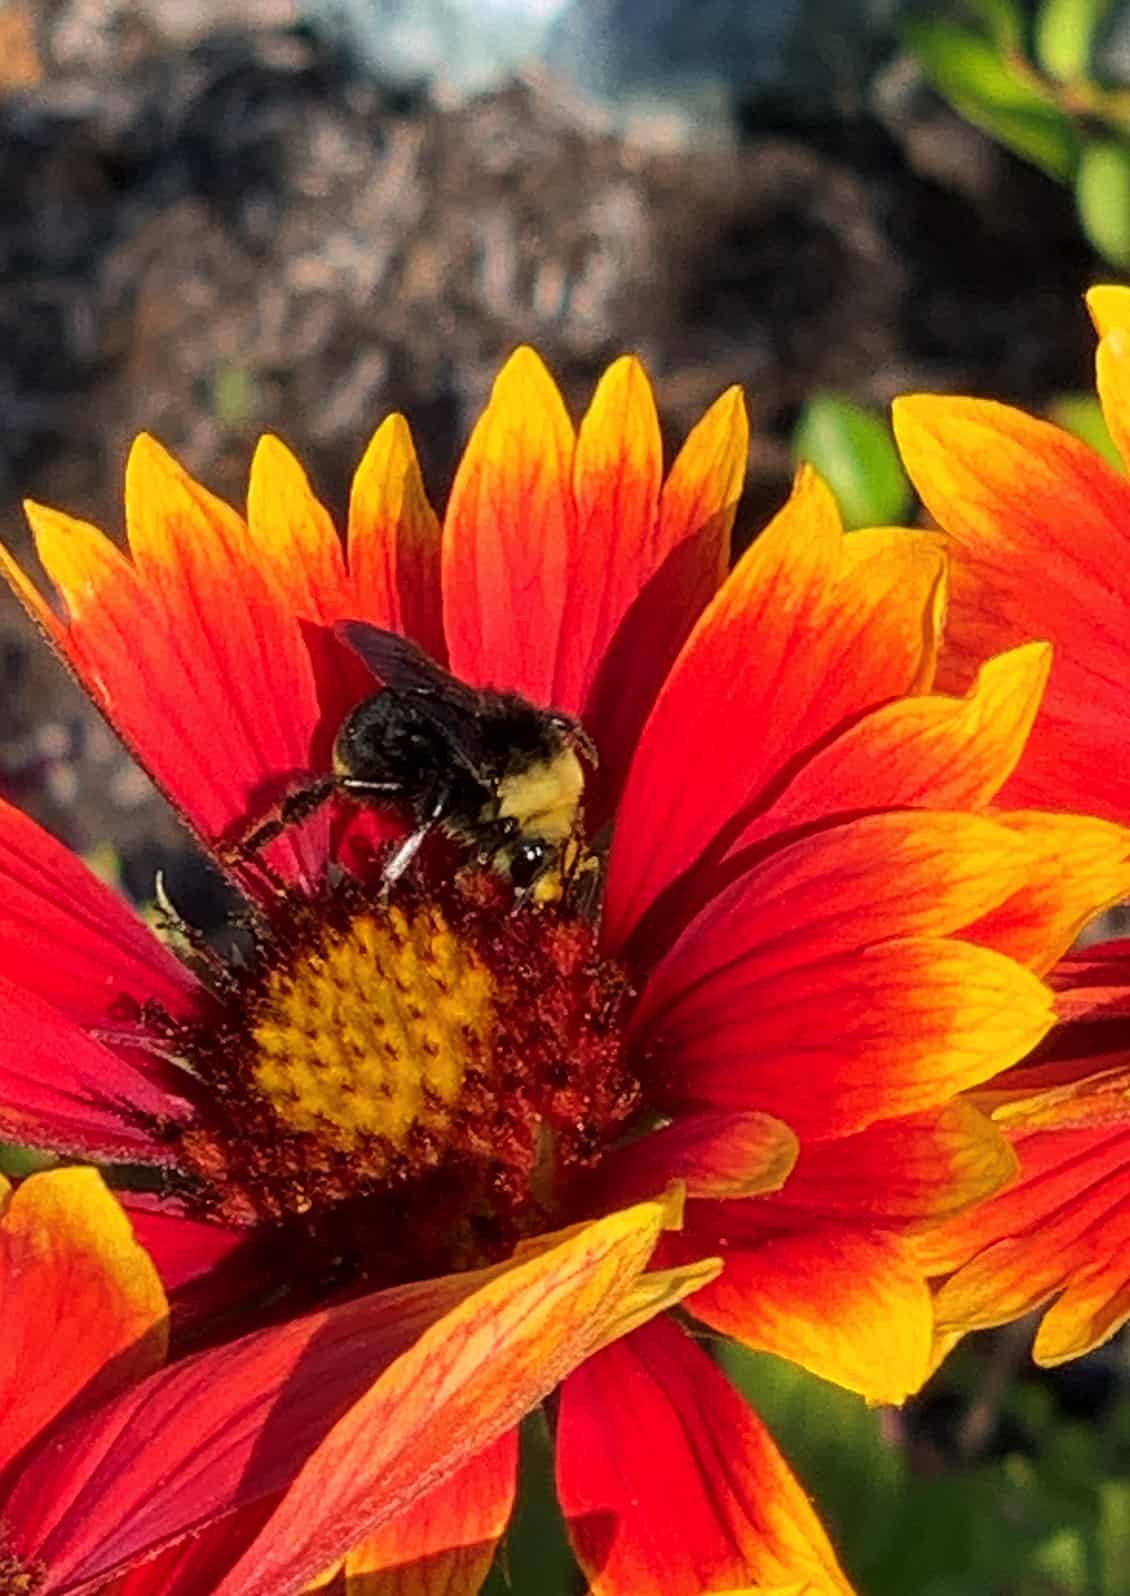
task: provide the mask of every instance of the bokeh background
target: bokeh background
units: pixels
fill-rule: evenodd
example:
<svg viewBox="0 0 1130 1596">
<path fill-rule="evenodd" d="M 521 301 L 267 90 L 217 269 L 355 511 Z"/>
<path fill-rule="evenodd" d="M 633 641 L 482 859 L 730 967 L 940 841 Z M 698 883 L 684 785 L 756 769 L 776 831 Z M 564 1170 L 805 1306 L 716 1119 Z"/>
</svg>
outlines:
<svg viewBox="0 0 1130 1596">
<path fill-rule="evenodd" d="M 394 407 L 408 413 L 437 502 L 501 359 L 521 340 L 537 344 L 578 412 L 604 364 L 626 348 L 641 354 L 656 385 L 667 439 L 675 443 L 723 387 L 743 385 L 754 432 L 738 535 L 746 542 L 784 498 L 797 455 L 817 459 L 855 525 L 916 514 L 890 445 L 884 409 L 894 393 L 924 389 L 989 394 L 1052 415 L 1104 444 L 1090 392 L 1093 342 L 1080 296 L 1093 281 L 1122 279 L 1130 265 L 1130 7 L 1121 0 L 991 0 L 915 5 L 888 0 L 245 0 L 237 11 L 218 0 L 0 0 L 0 529 L 18 555 L 29 551 L 18 502 L 26 494 L 119 529 L 124 452 L 137 430 L 150 429 L 213 489 L 241 504 L 255 437 L 274 429 L 298 452 L 327 503 L 341 515 L 352 469 L 378 420 Z M 1031 1325 L 967 1341 L 924 1395 L 900 1412 L 878 1411 L 770 1359 L 726 1353 L 816 1499 L 864 1596 L 1130 1596 L 1130 1363 L 1124 1338 L 1054 1375 L 1030 1366 Z M 5 595 L 0 602 L 0 786 L 143 904 L 160 869 L 181 912 L 205 926 L 220 913 L 218 893 L 172 817 Z M 552 1508 L 544 1430 L 528 1423 L 526 1492 L 491 1590 L 561 1596 L 578 1589 Z"/>
</svg>

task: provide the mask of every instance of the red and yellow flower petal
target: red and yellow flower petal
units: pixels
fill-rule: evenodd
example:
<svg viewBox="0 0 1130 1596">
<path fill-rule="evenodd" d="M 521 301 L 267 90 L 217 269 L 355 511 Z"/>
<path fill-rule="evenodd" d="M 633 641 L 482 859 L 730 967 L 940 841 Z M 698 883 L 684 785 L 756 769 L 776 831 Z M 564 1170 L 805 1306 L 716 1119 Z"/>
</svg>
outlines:
<svg viewBox="0 0 1130 1596">
<path fill-rule="evenodd" d="M 592 1596 L 632 1596 L 662 1591 L 664 1596 L 692 1596 L 730 1586 L 762 1591 L 798 1588 L 817 1596 L 850 1596 L 851 1590 L 807 1499 L 760 1421 L 697 1346 L 668 1322 L 656 1322 L 591 1359 L 564 1383 L 558 1429 L 558 1490 L 574 1549 L 589 1579 Z"/>
<path fill-rule="evenodd" d="M 722 1274 L 694 1295 L 688 1307 L 699 1320 L 753 1348 L 786 1357 L 820 1376 L 881 1403 L 900 1403 L 922 1385 L 930 1372 L 933 1318 L 929 1289 L 906 1238 L 879 1227 L 814 1222 L 775 1234 L 771 1230 L 774 1202 L 764 1207 L 765 1230 L 756 1236 L 756 1204 L 741 1204 L 731 1223 L 730 1205 L 695 1205 L 688 1213 L 687 1230 L 674 1242 L 678 1249 L 720 1251 L 726 1260 Z"/>
<path fill-rule="evenodd" d="M 601 767 L 590 777 L 585 810 L 598 826 L 615 808 L 642 727 L 667 674 L 696 621 L 719 588 L 728 570 L 731 530 L 748 460 L 749 426 L 741 391 L 732 387 L 716 401 L 688 435 L 660 495 L 657 530 L 636 571 L 639 587 L 608 640 L 584 701 L 582 719 L 601 752 Z M 605 553 L 596 548 L 579 551 L 587 563 L 585 591 L 599 585 L 605 567 L 620 569 L 622 533 L 613 519 L 603 524 Z M 647 422 L 636 422 L 633 436 L 647 430 Z M 637 457 L 642 459 L 643 449 L 637 441 Z M 567 635 L 564 650 L 573 647 Z"/>
<path fill-rule="evenodd" d="M 0 1361 L 0 1472 L 65 1409 L 88 1408 L 106 1400 L 160 1366 L 166 1352 L 168 1308 L 155 1267 L 133 1237 L 128 1220 L 95 1171 L 71 1168 L 32 1175 L 13 1192 L 0 1178 L 0 1321 L 3 1325 L 4 1354 Z"/>
<path fill-rule="evenodd" d="M 509 359 L 496 379 L 488 407 L 474 428 L 453 483 L 443 532 L 442 579 L 445 630 L 452 672 L 471 683 L 518 691 L 536 703 L 551 704 L 562 635 L 575 526 L 572 486 L 574 433 L 559 391 L 539 357 L 530 348 L 521 348 Z"/>
<path fill-rule="evenodd" d="M 439 662 L 446 662 L 447 648 L 443 627 L 440 582 L 441 526 L 428 500 L 409 427 L 402 416 L 393 413 L 377 429 L 354 476 L 350 501 L 348 525 L 348 552 L 351 601 L 346 618 L 359 618 L 411 637 Z"/>
<path fill-rule="evenodd" d="M 605 924 L 610 946 L 621 946 L 650 904 L 799 756 L 844 721 L 910 689 L 922 673 L 933 595 L 941 578 L 941 555 L 910 562 L 894 539 L 881 541 L 870 558 L 847 558 L 840 521 L 829 491 L 812 472 L 802 469 L 789 502 L 747 553 L 692 632 L 662 688 L 642 735 L 628 778 L 610 855 Z M 687 770 L 710 770 L 710 781 L 687 781 Z"/>
<path fill-rule="evenodd" d="M 503 1434 L 594 1346 L 639 1318 L 641 1301 L 660 1312 L 673 1298 L 654 1291 L 644 1270 L 670 1214 L 667 1202 L 646 1203 L 566 1234 L 565 1239 L 520 1263 L 386 1291 L 294 1319 L 176 1363 L 64 1428 L 49 1449 L 31 1451 L 1 1510 L 15 1555 L 47 1567 L 46 1596 L 96 1585 L 225 1516 L 281 1491 L 288 1493 L 249 1552 L 217 1588 L 215 1596 L 294 1593 Z"/>
<path fill-rule="evenodd" d="M 104 1023 L 111 1009 L 127 994 L 139 1002 L 152 998 L 171 1012 L 182 1011 L 195 985 L 185 969 L 117 894 L 95 877 L 76 855 L 15 808 L 0 801 L 0 890 L 5 910 L 0 922 L 0 963 L 8 980 L 43 998 L 78 1023 Z"/>
<path fill-rule="evenodd" d="M 515 1494 L 518 1455 L 517 1432 L 512 1430 L 478 1454 L 434 1491 L 427 1494 L 348 1553 L 334 1577 L 313 1587 L 327 1596 L 476 1596 L 489 1572 L 497 1545 L 509 1522 Z"/>
<path fill-rule="evenodd" d="M 616 1329 L 620 1315 L 634 1318 L 633 1294 L 668 1218 L 665 1203 L 645 1203 L 583 1228 L 560 1245 L 500 1274 L 422 1335 L 332 1429 L 305 1462 L 259 1539 L 216 1591 L 216 1596 L 286 1596 L 416 1500 L 510 1428 Z"/>
<path fill-rule="evenodd" d="M 1126 530 L 1130 520 L 1130 484 L 1085 445 L 1052 425 L 990 401 L 917 396 L 895 402 L 895 427 L 907 469 L 932 514 L 949 535 L 952 554 L 947 649 L 951 680 L 965 680 L 982 660 L 1005 647 L 1035 638 L 1053 642 L 1055 657 L 1044 707 L 1020 766 L 1005 792 L 1017 807 L 1078 808 L 1116 821 L 1130 816 L 1130 767 L 1125 758 L 1126 607 L 1130 600 Z"/>
<path fill-rule="evenodd" d="M 107 1161 L 126 1159 L 147 1162 L 168 1162 L 168 1150 L 147 1126 L 188 1113 L 187 1105 L 170 1094 L 163 1080 L 163 1069 L 145 1070 L 94 1039 L 49 1003 L 0 976 L 0 1005 L 4 1014 L 0 1050 L 0 1136 L 30 1145 L 69 1151 Z"/>
<path fill-rule="evenodd" d="M 1010 956 L 1043 974 L 1071 947 L 1081 930 L 1096 914 L 1130 894 L 1130 830 L 1106 821 L 1082 816 L 1019 812 L 995 814 L 995 820 L 1023 838 L 1034 850 L 1029 880 L 1016 892 L 967 929 L 967 936 Z"/>
<path fill-rule="evenodd" d="M 813 754 L 767 811 L 755 817 L 730 846 L 729 857 L 779 834 L 838 816 L 886 808 L 979 809 L 991 802 L 1017 765 L 1038 710 L 1052 657 L 1049 646 L 1037 643 L 1018 648 L 984 663 L 967 695 L 961 699 L 938 694 L 900 699 L 867 714 Z"/>
</svg>

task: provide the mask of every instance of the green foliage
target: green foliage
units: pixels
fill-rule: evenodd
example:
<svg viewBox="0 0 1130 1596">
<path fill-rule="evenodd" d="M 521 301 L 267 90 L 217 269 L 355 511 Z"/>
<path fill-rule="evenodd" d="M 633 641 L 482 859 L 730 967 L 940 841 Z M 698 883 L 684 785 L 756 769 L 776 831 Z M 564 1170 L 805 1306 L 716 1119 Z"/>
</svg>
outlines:
<svg viewBox="0 0 1130 1596">
<path fill-rule="evenodd" d="M 897 523 L 907 516 L 913 499 L 887 420 L 843 397 L 828 393 L 816 394 L 807 402 L 794 432 L 792 450 L 795 461 L 809 461 L 827 481 L 838 502 L 846 526 L 850 528 Z"/>
<path fill-rule="evenodd" d="M 577 1596 L 585 1583 L 571 1554 L 555 1492 L 552 1437 L 544 1410 L 539 1408 L 524 1421 L 521 1432 L 521 1473 L 518 1499 L 512 1522 L 482 1592 L 484 1596 Z"/>
<path fill-rule="evenodd" d="M 1075 181 L 1076 200 L 1082 226 L 1090 241 L 1103 257 L 1122 270 L 1130 267 L 1130 145 L 1123 139 L 1103 138 L 1089 141 L 1083 149 Z"/>
<path fill-rule="evenodd" d="M 1034 36 L 1035 57 L 1043 71 L 1053 78 L 1066 83 L 1085 77 L 1089 69 L 1096 31 L 1111 8 L 1111 0 L 1044 0 L 1036 17 Z"/>
<path fill-rule="evenodd" d="M 1066 182 L 1073 177 L 1079 157 L 1079 137 L 1071 119 L 1058 102 L 1055 94 L 1012 52 L 978 30 L 943 20 L 921 20 L 905 24 L 904 38 L 930 82 L 959 113 L 993 137 L 1058 180 Z"/>
<path fill-rule="evenodd" d="M 892 1410 L 873 1411 L 856 1398 L 769 1356 L 719 1345 L 717 1358 L 768 1424 L 814 1500 L 862 1596 L 1130 1596 L 1130 1392 L 1125 1392 L 1100 1424 L 1065 1417 L 1045 1376 L 1028 1368 L 1009 1388 L 1001 1414 L 1001 1432 L 1015 1438 L 1002 1454 L 965 1461 L 933 1454 L 915 1470 L 908 1461 L 905 1418 Z M 974 1344 L 947 1365 L 941 1378 L 958 1413 L 980 1399 L 989 1355 Z"/>
</svg>

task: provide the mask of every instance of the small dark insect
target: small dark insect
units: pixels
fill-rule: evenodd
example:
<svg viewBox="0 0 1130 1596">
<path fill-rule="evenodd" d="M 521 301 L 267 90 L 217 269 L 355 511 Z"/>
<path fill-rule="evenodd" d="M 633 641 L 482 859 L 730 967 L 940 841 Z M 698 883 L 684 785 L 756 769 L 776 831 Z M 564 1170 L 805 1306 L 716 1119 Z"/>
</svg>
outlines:
<svg viewBox="0 0 1130 1596">
<path fill-rule="evenodd" d="M 390 883 L 403 873 L 430 830 L 437 829 L 473 849 L 476 856 L 509 879 L 520 894 L 543 902 L 560 895 L 562 870 L 582 851 L 577 837 L 585 776 L 582 759 L 595 766 L 596 750 L 580 724 L 566 714 L 540 709 L 516 693 L 472 688 L 446 671 L 410 640 L 365 622 L 349 620 L 334 628 L 384 685 L 357 705 L 340 727 L 333 749 L 333 773 L 289 794 L 273 819 L 256 828 L 242 843 L 241 852 L 254 852 L 340 791 L 367 803 L 404 805 L 411 813 L 416 827 L 395 852 L 384 873 Z"/>
</svg>

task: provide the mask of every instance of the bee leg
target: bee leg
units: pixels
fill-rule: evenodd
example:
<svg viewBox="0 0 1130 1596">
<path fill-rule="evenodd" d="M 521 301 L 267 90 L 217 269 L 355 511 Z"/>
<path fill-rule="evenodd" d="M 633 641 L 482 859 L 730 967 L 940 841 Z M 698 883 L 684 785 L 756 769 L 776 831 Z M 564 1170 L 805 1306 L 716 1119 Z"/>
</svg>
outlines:
<svg viewBox="0 0 1130 1596">
<path fill-rule="evenodd" d="M 242 861 L 252 858 L 293 824 L 306 818 L 324 804 L 341 787 L 340 779 L 334 775 L 315 780 L 285 796 L 278 806 L 276 814 L 236 841 L 231 850 L 232 858 Z"/>
<path fill-rule="evenodd" d="M 401 842 L 390 858 L 384 870 L 383 882 L 386 891 L 405 873 L 425 839 L 443 814 L 450 797 L 450 789 L 444 785 L 436 795 L 425 819 L 414 831 Z"/>
</svg>

